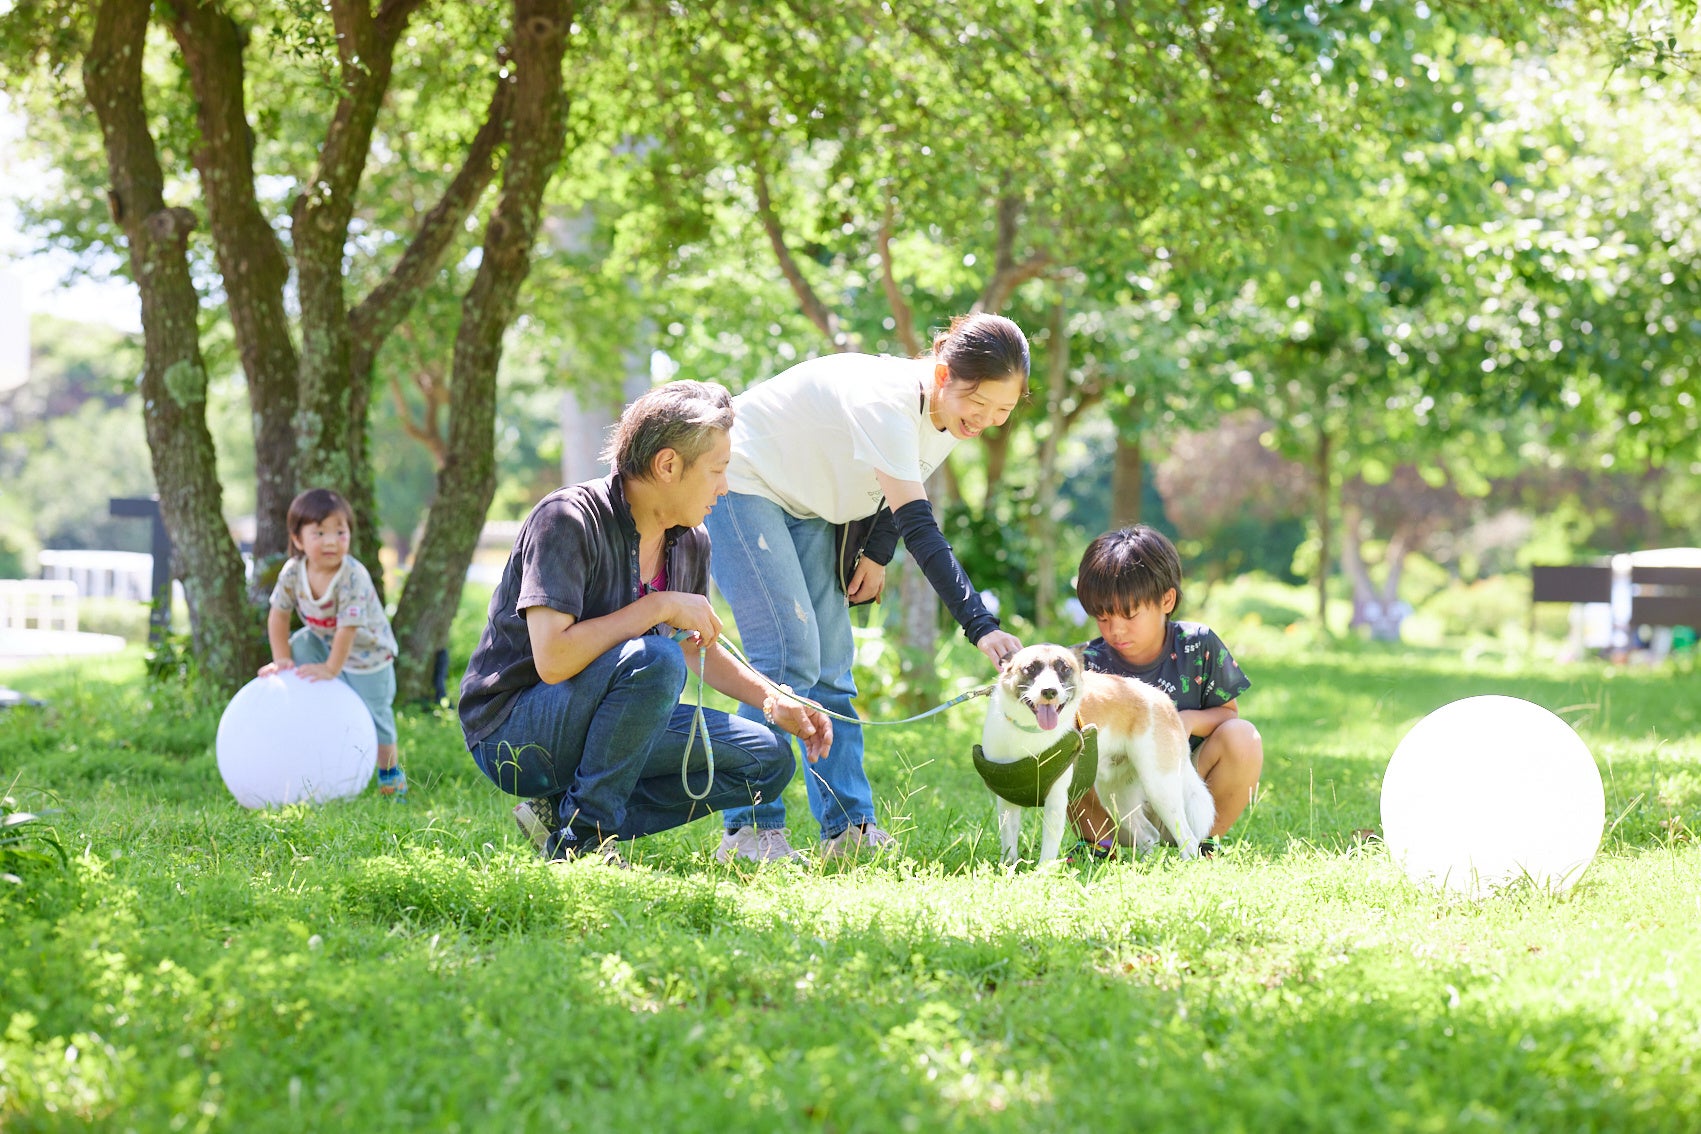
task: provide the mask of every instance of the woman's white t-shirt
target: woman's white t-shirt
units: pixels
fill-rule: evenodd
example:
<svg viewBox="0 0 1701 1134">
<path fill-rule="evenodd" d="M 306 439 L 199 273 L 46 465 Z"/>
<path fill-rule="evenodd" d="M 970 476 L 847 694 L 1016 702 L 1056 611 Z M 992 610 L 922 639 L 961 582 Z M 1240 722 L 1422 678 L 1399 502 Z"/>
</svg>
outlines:
<svg viewBox="0 0 1701 1134">
<path fill-rule="evenodd" d="M 807 360 L 733 398 L 732 456 L 727 473 L 730 491 L 769 498 L 797 518 L 820 517 L 834 524 L 869 516 L 878 509 L 882 496 L 875 470 L 902 481 L 922 482 L 947 458 L 959 439 L 932 426 L 923 397 L 935 360 L 839 353 Z"/>
</svg>

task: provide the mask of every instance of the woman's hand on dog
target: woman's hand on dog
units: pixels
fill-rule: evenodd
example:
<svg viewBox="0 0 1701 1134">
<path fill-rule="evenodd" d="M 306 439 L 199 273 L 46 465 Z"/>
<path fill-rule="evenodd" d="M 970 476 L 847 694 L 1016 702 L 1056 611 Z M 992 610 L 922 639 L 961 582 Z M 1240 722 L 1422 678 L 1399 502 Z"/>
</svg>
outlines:
<svg viewBox="0 0 1701 1134">
<path fill-rule="evenodd" d="M 816 763 L 827 754 L 832 742 L 832 721 L 825 715 L 794 700 L 770 693 L 763 705 L 764 715 L 769 722 L 804 741 L 805 754 L 810 763 Z"/>
<path fill-rule="evenodd" d="M 1022 643 L 1014 636 L 1002 630 L 995 630 L 985 635 L 976 644 L 978 649 L 998 667 L 1006 658 L 1022 649 Z"/>
<path fill-rule="evenodd" d="M 859 603 L 878 600 L 883 591 L 886 572 L 886 567 L 871 560 L 866 554 L 859 559 L 846 596 L 851 603 Z"/>
</svg>

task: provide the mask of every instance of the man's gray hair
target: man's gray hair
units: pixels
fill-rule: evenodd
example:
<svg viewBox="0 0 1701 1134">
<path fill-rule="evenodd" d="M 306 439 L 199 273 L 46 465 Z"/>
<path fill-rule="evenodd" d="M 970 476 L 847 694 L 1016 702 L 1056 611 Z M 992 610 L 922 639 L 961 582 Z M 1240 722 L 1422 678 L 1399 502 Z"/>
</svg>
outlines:
<svg viewBox="0 0 1701 1134">
<path fill-rule="evenodd" d="M 706 452 L 715 441 L 714 433 L 730 431 L 734 416 L 729 392 L 719 384 L 690 380 L 677 380 L 651 389 L 629 404 L 612 430 L 601 457 L 617 472 L 643 481 L 652 478 L 654 459 L 665 449 L 674 449 L 688 465 Z"/>
</svg>

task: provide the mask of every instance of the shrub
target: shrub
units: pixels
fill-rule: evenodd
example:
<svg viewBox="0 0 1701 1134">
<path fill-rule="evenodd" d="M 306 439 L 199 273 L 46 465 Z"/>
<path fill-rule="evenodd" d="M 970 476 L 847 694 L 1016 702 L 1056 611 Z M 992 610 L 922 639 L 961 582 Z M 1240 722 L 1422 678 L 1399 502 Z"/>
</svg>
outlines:
<svg viewBox="0 0 1701 1134">
<path fill-rule="evenodd" d="M 14 797 L 9 795 L 0 799 L 0 883 L 21 885 L 24 881 L 19 872 L 31 869 L 68 865 L 68 858 L 56 831 L 46 820 L 53 810 L 33 812 L 22 809 Z"/>
<path fill-rule="evenodd" d="M 1465 637 L 1484 634 L 1501 637 L 1508 629 L 1521 630 L 1528 622 L 1530 607 L 1530 579 L 1524 575 L 1499 575 L 1469 583 L 1456 582 L 1432 595 L 1419 608 L 1420 613 L 1439 622 L 1442 633 L 1448 637 Z"/>
</svg>

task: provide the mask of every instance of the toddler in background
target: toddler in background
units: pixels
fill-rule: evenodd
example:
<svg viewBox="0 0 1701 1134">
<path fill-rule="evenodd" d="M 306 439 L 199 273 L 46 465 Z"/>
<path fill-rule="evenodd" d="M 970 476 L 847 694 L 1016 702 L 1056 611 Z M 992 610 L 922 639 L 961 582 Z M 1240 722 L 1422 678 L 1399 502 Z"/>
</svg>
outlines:
<svg viewBox="0 0 1701 1134">
<path fill-rule="evenodd" d="M 259 670 L 261 677 L 293 668 L 307 680 L 341 679 L 359 695 L 376 726 L 379 793 L 394 798 L 405 798 L 408 784 L 398 761 L 393 704 L 396 687 L 394 663 L 398 645 L 367 568 L 349 554 L 354 516 L 347 502 L 333 490 L 318 488 L 301 493 L 292 501 L 287 518 L 292 555 L 280 572 L 270 600 L 267 628 L 273 661 Z M 291 612 L 299 613 L 304 627 L 290 635 Z"/>
</svg>

